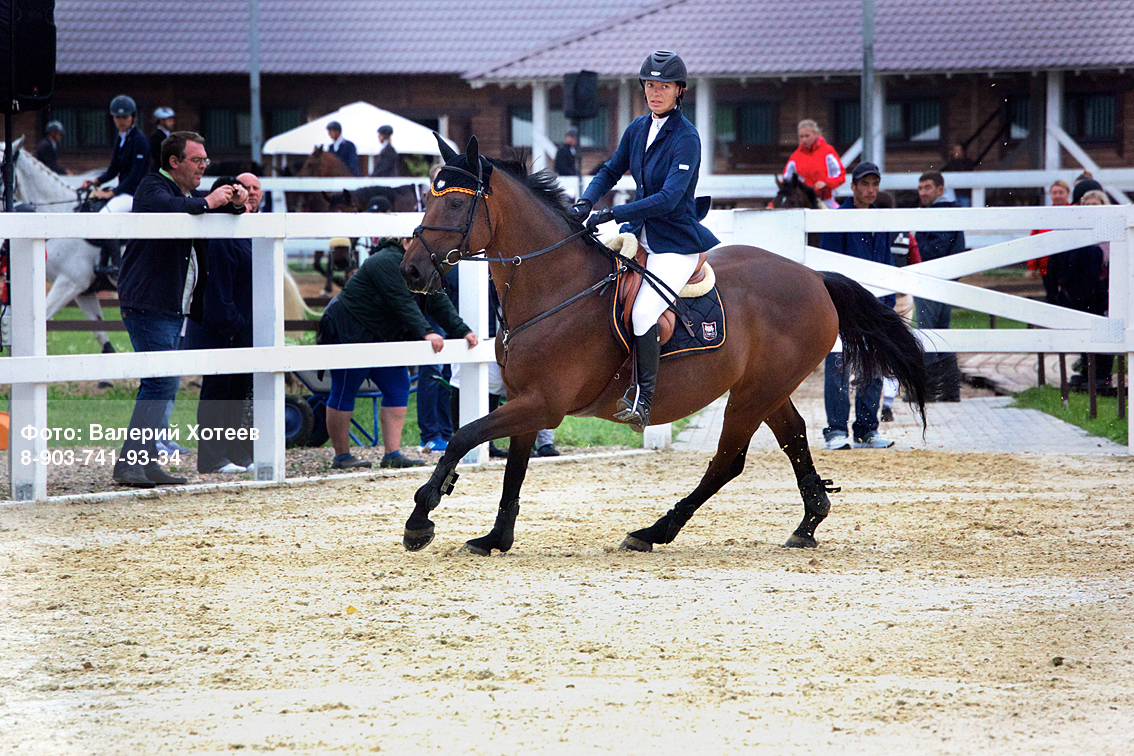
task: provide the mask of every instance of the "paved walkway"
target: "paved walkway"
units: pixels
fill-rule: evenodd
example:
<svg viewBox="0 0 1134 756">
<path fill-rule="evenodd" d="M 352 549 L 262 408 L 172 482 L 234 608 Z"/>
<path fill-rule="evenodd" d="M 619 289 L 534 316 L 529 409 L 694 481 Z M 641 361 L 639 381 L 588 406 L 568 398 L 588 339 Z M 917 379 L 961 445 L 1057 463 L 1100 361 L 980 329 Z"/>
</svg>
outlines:
<svg viewBox="0 0 1134 756">
<path fill-rule="evenodd" d="M 1036 410 L 1010 408 L 1011 396 L 964 397 L 960 403 L 934 403 L 927 405 L 928 427 L 924 435 L 909 405 L 899 399 L 894 406 L 895 421 L 880 425 L 881 435 L 896 440 L 896 449 L 923 449 L 960 452 L 989 451 L 1019 453 L 1101 454 L 1127 454 L 1127 447 L 1099 437 L 1091 436 L 1081 429 Z M 979 376 L 986 384 L 1013 391 L 1036 385 L 1036 359 L 1034 355 L 985 355 L 963 355 L 962 370 L 968 382 Z M 676 449 L 715 452 L 727 397 L 722 397 L 693 419 L 674 442 Z M 807 424 L 808 440 L 813 449 L 822 449 L 822 430 L 826 423 L 820 367 L 803 383 L 792 398 Z M 764 426 L 754 436 L 750 449 L 775 451 L 778 447 L 771 432 Z M 1048 381 L 1058 380 L 1058 357 L 1053 354 L 1046 360 Z"/>
</svg>

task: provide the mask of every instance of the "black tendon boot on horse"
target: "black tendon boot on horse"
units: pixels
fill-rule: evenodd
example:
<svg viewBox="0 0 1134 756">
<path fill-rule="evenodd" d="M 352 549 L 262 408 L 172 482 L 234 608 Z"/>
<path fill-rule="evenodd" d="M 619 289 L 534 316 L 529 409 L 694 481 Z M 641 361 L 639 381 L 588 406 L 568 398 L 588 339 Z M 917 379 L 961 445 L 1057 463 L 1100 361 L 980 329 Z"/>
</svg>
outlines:
<svg viewBox="0 0 1134 756">
<path fill-rule="evenodd" d="M 660 347 L 659 326 L 655 324 L 643 335 L 636 337 L 637 359 L 637 384 L 630 387 L 617 404 L 618 409 L 614 415 L 615 420 L 626 422 L 636 431 L 643 432 L 650 422 L 650 409 L 657 380 L 660 356 Z"/>
</svg>

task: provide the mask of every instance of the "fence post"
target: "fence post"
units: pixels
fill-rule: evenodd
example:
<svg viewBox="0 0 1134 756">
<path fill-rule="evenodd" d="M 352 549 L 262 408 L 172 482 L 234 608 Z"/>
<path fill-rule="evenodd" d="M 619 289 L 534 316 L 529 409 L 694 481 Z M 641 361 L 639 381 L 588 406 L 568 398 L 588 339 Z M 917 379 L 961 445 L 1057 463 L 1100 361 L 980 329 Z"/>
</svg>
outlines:
<svg viewBox="0 0 1134 756">
<path fill-rule="evenodd" d="M 488 265 L 480 262 L 471 262 L 458 266 L 459 286 L 459 312 L 463 320 L 482 339 L 488 339 L 489 322 L 488 305 L 490 280 L 488 274 Z M 487 363 L 462 363 L 460 367 L 460 400 L 458 426 L 462 427 L 488 414 L 488 396 L 489 384 Z M 483 464 L 489 460 L 487 442 L 468 452 L 461 461 L 467 464 Z"/>
<path fill-rule="evenodd" d="M 252 238 L 253 288 L 253 342 L 255 347 L 278 347 L 284 345 L 283 275 L 285 262 L 283 238 Z M 253 455 L 256 467 L 256 480 L 282 482 L 286 476 L 284 409 L 284 373 L 255 372 L 253 376 L 253 410 L 254 426 L 259 435 L 254 443 Z"/>
<path fill-rule="evenodd" d="M 12 499 L 19 501 L 46 499 L 46 466 L 38 461 L 38 456 L 47 451 L 47 440 L 39 435 L 29 439 L 22 431 L 47 428 L 47 383 L 12 383 L 11 388 L 11 409 L 9 433 L 9 476 Z M 11 242 L 12 356 L 46 356 L 46 283 L 45 240 L 12 238 Z"/>
</svg>

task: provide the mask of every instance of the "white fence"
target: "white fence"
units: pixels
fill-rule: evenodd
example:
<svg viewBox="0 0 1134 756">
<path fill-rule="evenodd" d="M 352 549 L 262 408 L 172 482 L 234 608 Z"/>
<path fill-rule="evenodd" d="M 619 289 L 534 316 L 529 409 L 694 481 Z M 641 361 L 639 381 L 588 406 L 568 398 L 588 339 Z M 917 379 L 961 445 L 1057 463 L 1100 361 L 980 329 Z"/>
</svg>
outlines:
<svg viewBox="0 0 1134 756">
<path fill-rule="evenodd" d="M 48 383 L 83 380 L 249 372 L 254 373 L 257 479 L 278 481 L 284 478 L 283 375 L 292 370 L 460 362 L 477 367 L 462 371 L 461 424 L 487 412 L 487 363 L 495 359 L 493 345 L 487 339 L 470 351 L 463 340 L 450 340 L 437 356 L 425 341 L 369 345 L 285 346 L 283 332 L 283 243 L 285 239 L 407 235 L 420 220 L 419 214 L 278 214 L 234 216 L 229 215 L 0 214 L 0 237 L 12 239 L 13 356 L 0 361 L 0 383 L 11 384 L 10 480 L 14 500 L 41 499 L 46 493 L 46 468 L 39 460 L 47 445 L 41 433 L 27 439 L 23 428 L 48 428 L 46 401 Z M 900 291 L 1037 325 L 1033 330 L 919 331 L 929 351 L 1134 353 L 1131 250 L 1134 209 L 1127 207 L 1041 208 L 835 211 L 713 211 L 707 221 L 723 241 L 758 245 L 818 269 L 842 272 L 878 291 Z M 254 348 L 151 353 L 46 356 L 44 240 L 56 238 L 234 238 L 254 239 Z M 954 278 L 1101 241 L 1111 244 L 1111 317 L 1089 315 L 959 283 Z M 951 257 L 898 269 L 829 253 L 805 245 L 807 232 L 943 230 L 1009 233 L 1020 238 Z M 461 265 L 461 314 L 481 337 L 487 336 L 487 271 L 484 265 Z M 1052 233 L 1026 237 L 1031 228 L 1056 229 Z M 486 459 L 484 446 L 470 455 L 475 462 Z"/>
</svg>

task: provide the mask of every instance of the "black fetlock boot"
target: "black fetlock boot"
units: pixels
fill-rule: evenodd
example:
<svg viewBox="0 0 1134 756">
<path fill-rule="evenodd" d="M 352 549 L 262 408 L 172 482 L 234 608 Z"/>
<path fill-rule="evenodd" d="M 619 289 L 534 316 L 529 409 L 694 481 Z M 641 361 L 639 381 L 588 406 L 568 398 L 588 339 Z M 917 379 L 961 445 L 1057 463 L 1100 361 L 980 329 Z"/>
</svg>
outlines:
<svg viewBox="0 0 1134 756">
<path fill-rule="evenodd" d="M 642 432 L 650 423 L 650 411 L 657 380 L 660 356 L 660 342 L 659 327 L 655 324 L 643 335 L 636 337 L 637 357 L 637 384 L 630 387 L 624 396 L 618 402 L 614 419 L 628 423 L 635 431 Z"/>
</svg>

